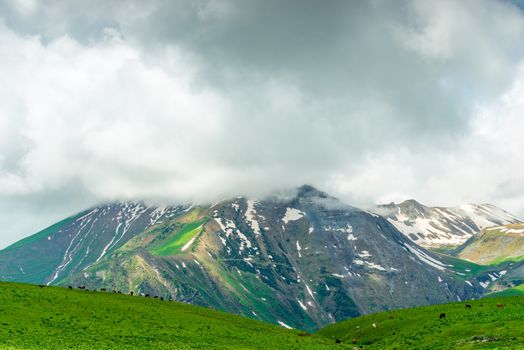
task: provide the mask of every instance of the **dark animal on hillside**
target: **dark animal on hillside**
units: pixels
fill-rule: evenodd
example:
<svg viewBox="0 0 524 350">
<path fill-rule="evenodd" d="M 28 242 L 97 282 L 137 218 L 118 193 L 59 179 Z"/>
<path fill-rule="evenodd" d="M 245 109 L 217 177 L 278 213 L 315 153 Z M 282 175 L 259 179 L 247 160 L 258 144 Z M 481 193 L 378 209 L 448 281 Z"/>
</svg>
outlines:
<svg viewBox="0 0 524 350">
<path fill-rule="evenodd" d="M 77 286 L 78 289 L 84 290 L 85 288 L 85 286 Z"/>
<path fill-rule="evenodd" d="M 337 339 L 335 341 L 336 344 L 340 344 L 341 342 L 341 340 Z"/>
<path fill-rule="evenodd" d="M 159 297 L 161 298 L 159 299 L 163 301 L 165 299 L 163 297 Z"/>
<path fill-rule="evenodd" d="M 121 291 L 117 291 L 118 294 L 122 294 Z"/>
<path fill-rule="evenodd" d="M 43 285 L 37 285 L 41 288 L 46 287 Z"/>
<path fill-rule="evenodd" d="M 444 319 L 446 316 L 446 314 L 445 313 L 441 313 L 439 317 L 440 319 Z"/>
<path fill-rule="evenodd" d="M 134 295 L 134 292 L 132 291 L 128 294 L 132 296 Z"/>
<path fill-rule="evenodd" d="M 149 294 L 145 294 L 144 297 L 148 298 L 151 296 Z"/>
<path fill-rule="evenodd" d="M 68 286 L 68 289 L 73 289 L 73 287 L 72 286 Z"/>
<path fill-rule="evenodd" d="M 103 291 L 106 291 L 106 288 L 102 288 L 99 290 Z"/>
<path fill-rule="evenodd" d="M 465 307 L 466 309 L 470 309 L 473 307 L 469 304 L 466 304 Z"/>
<path fill-rule="evenodd" d="M 497 304 L 497 306 L 496 304 L 497 308 L 504 308 L 505 305 L 503 304 Z"/>
</svg>

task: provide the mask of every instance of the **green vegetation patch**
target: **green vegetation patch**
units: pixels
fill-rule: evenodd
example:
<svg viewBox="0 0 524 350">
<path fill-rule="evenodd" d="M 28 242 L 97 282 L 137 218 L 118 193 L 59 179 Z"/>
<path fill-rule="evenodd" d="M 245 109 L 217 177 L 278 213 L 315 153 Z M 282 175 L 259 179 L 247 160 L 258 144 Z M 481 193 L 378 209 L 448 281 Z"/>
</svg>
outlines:
<svg viewBox="0 0 524 350">
<path fill-rule="evenodd" d="M 458 274 L 457 276 L 464 279 L 468 279 L 474 277 L 483 272 L 491 268 L 490 267 L 481 265 L 462 259 L 450 256 L 446 254 L 441 253 L 437 253 L 441 261 L 449 265 L 452 265 L 451 270 L 457 272 Z"/>
<path fill-rule="evenodd" d="M 160 245 L 154 247 L 151 251 L 154 255 L 161 256 L 169 256 L 177 254 L 183 253 L 182 249 L 193 240 L 193 244 L 199 234 L 203 231 L 203 226 L 207 219 L 203 219 L 198 221 L 183 224 L 181 229 L 175 231 L 162 241 Z M 185 251 L 190 251 L 191 247 L 187 246 Z"/>
<path fill-rule="evenodd" d="M 487 299 L 406 309 L 363 316 L 345 321 L 323 328 L 317 334 L 367 349 L 497 349 L 523 349 L 524 337 L 524 297 L 511 297 Z"/>
<path fill-rule="evenodd" d="M 519 255 L 521 256 L 508 256 L 510 257 L 504 256 L 498 257 L 498 258 L 490 262 L 489 265 L 494 266 L 492 265 L 496 265 L 507 262 L 520 262 L 520 261 L 524 260 L 524 255 Z"/>
<path fill-rule="evenodd" d="M 40 288 L 36 286 L 10 283 L 0 283 L 0 348 L 6 349 L 331 349 L 335 345 L 333 340 L 295 330 L 289 330 L 285 328 L 230 314 L 187 304 L 140 297 L 101 292 L 84 291 L 53 287 Z M 337 344 L 337 349 L 351 349 L 351 346 Z"/>
</svg>

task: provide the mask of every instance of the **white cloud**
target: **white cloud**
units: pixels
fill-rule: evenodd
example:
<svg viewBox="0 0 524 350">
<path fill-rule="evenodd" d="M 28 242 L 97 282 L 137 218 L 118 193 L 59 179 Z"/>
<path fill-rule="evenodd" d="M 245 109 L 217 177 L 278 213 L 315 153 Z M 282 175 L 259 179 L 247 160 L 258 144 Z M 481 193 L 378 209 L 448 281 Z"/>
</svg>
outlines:
<svg viewBox="0 0 524 350">
<path fill-rule="evenodd" d="M 134 198 L 162 201 L 209 201 L 238 194 L 260 194 L 309 182 L 359 205 L 414 197 L 429 204 L 457 204 L 462 202 L 491 201 L 524 215 L 523 196 L 514 194 L 522 180 L 522 119 L 524 75 L 519 67 L 524 51 L 519 43 L 524 31 L 522 14 L 507 2 L 485 1 L 400 2 L 393 7 L 390 2 L 381 2 L 291 6 L 283 9 L 279 2 L 210 1 L 197 3 L 129 2 L 124 6 L 104 5 L 99 8 L 88 2 L 77 1 L 17 10 L 0 25 L 0 208 L 16 202 L 8 217 L 28 216 L 27 225 L 15 225 L 4 215 L 0 220 L 6 233 L 0 236 L 0 246 L 38 228 L 47 217 L 50 222 L 98 201 Z M 43 198 L 52 203 L 42 212 Z"/>
</svg>

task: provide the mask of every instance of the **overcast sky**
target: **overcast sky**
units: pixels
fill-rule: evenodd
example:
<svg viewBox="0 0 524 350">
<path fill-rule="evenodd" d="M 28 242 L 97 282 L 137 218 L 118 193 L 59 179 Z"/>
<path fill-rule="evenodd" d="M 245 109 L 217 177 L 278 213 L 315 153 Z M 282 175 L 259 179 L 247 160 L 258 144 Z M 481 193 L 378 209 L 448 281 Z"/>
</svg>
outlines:
<svg viewBox="0 0 524 350">
<path fill-rule="evenodd" d="M 470 202 L 495 204 L 524 217 L 524 15 L 517 2 L 505 0 L 374 1 L 241 0 L 155 1 L 74 1 L 0 0 L 0 248 L 82 209 L 104 201 L 142 199 L 152 203 L 191 201 L 206 202 L 241 194 L 256 196 L 309 183 L 358 206 L 415 198 L 428 205 L 457 205 Z"/>
</svg>

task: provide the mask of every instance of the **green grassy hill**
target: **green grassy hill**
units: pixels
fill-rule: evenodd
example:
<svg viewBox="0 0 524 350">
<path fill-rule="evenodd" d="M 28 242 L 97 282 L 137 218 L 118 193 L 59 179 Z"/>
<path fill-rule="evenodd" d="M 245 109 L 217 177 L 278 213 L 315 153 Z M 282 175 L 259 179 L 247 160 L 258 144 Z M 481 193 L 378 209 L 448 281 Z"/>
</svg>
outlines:
<svg viewBox="0 0 524 350">
<path fill-rule="evenodd" d="M 457 303 L 430 306 L 399 310 L 363 316 L 334 324 L 321 330 L 317 334 L 340 340 L 345 344 L 351 343 L 364 349 L 511 349 L 524 349 L 524 297 L 508 297 L 506 298 L 493 298 Z M 440 318 L 441 313 L 445 313 L 445 318 Z M 470 304 L 472 308 L 466 308 L 466 304 Z M 505 305 L 500 308 L 496 305 Z"/>
<path fill-rule="evenodd" d="M 0 349 L 7 349 L 200 349 L 309 349 L 348 348 L 343 344 L 335 344 L 334 340 L 253 320 L 246 318 L 191 305 L 148 298 L 103 292 L 72 290 L 56 287 L 39 288 L 38 286 L 0 282 Z"/>
<path fill-rule="evenodd" d="M 329 326 L 312 335 L 298 330 L 291 330 L 242 317 L 191 305 L 148 298 L 103 292 L 86 291 L 0 282 L 0 349 L 356 349 L 524 349 L 524 297 L 489 298 L 480 300 L 399 310 L 358 317 Z"/>
</svg>

